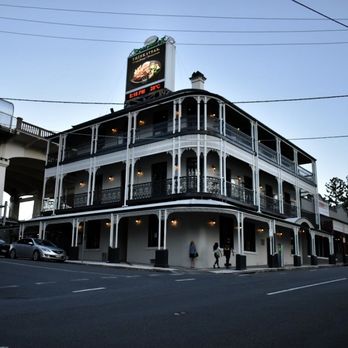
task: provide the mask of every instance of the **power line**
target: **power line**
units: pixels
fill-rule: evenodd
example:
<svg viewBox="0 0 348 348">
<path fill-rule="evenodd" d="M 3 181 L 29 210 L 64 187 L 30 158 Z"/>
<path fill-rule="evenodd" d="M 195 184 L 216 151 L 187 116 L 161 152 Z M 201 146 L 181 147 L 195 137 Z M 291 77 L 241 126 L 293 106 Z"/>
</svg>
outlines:
<svg viewBox="0 0 348 348">
<path fill-rule="evenodd" d="M 334 41 L 332 42 L 305 42 L 271 43 L 195 43 L 191 43 L 177 42 L 176 45 L 181 46 L 212 46 L 216 47 L 221 46 L 230 47 L 228 46 L 241 47 L 246 47 L 257 46 L 261 47 L 270 46 L 307 46 L 330 45 L 344 45 L 348 44 L 348 41 Z M 80 37 L 60 36 L 40 34 L 25 33 L 23 32 L 6 31 L 0 30 L 0 33 L 7 34 L 23 36 L 44 38 L 53 39 L 73 40 L 78 41 L 100 42 L 109 43 L 115 43 L 138 44 L 144 44 L 140 41 L 118 40 L 106 39 L 84 38 Z"/>
<path fill-rule="evenodd" d="M 136 16 L 162 17 L 183 18 L 213 19 L 234 20 L 266 20 L 279 21 L 322 21 L 327 19 L 315 18 L 286 17 L 249 17 L 227 16 L 198 15 L 186 14 L 153 13 L 124 12 L 106 11 L 97 10 L 73 9 L 62 8 L 46 7 L 34 6 L 18 5 L 6 4 L 0 3 L 1 8 L 2 7 L 18 8 L 51 11 L 83 13 L 113 15 Z M 348 20 L 345 18 L 337 18 L 340 20 Z"/>
<path fill-rule="evenodd" d="M 171 32 L 194 33 L 214 33 L 218 34 L 222 33 L 243 34 L 251 34 L 286 33 L 311 33 L 334 32 L 343 32 L 348 30 L 346 29 L 321 29 L 299 30 L 214 30 L 192 29 L 175 29 L 153 28 L 126 27 L 113 26 L 99 25 L 81 24 L 64 22 L 48 21 L 30 19 L 14 17 L 8 17 L 0 16 L 0 19 L 8 20 L 13 21 L 18 21 L 32 23 L 52 25 L 66 26 L 84 28 L 102 29 L 117 30 L 140 31 L 150 31 L 154 32 L 158 31 L 165 32 Z"/>
<path fill-rule="evenodd" d="M 295 3 L 308 9 L 313 12 L 318 14 L 323 17 L 340 25 L 346 27 L 344 28 L 348 28 L 348 25 L 345 24 L 322 13 L 306 5 L 299 2 L 300 1 L 292 0 Z"/>
<path fill-rule="evenodd" d="M 9 100 L 14 101 L 26 102 L 45 103 L 67 104 L 72 104 L 91 105 L 124 105 L 124 103 L 116 102 L 106 102 L 86 101 L 74 101 L 54 100 L 37 99 L 19 98 L 0 98 L 1 99 Z"/>
<path fill-rule="evenodd" d="M 316 140 L 331 139 L 344 138 L 348 138 L 348 135 L 334 135 L 332 136 L 326 136 L 310 137 L 292 138 L 287 139 L 293 141 L 304 140 Z"/>
<path fill-rule="evenodd" d="M 288 102 L 304 101 L 319 100 L 332 99 L 347 98 L 348 94 L 344 94 L 342 95 L 319 96 L 311 97 L 290 98 L 276 99 L 253 100 L 245 101 L 232 101 L 232 103 L 237 104 L 265 103 Z M 2 99 L 12 101 L 28 102 L 47 103 L 73 104 L 100 105 L 124 105 L 124 103 L 118 102 L 108 102 L 86 101 L 76 101 L 56 100 L 36 99 L 5 97 L 0 97 Z"/>
</svg>

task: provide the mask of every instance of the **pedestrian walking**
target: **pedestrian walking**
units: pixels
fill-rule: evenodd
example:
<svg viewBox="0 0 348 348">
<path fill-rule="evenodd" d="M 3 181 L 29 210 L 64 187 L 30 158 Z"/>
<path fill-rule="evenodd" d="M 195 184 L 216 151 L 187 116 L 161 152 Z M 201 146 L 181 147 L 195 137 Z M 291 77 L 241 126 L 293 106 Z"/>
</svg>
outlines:
<svg viewBox="0 0 348 348">
<path fill-rule="evenodd" d="M 229 268 L 231 265 L 230 261 L 231 253 L 234 255 L 234 251 L 231 244 L 231 240 L 232 239 L 228 238 L 224 246 L 224 255 L 226 259 L 225 266 L 227 268 Z"/>
<path fill-rule="evenodd" d="M 194 268 L 195 266 L 195 260 L 198 256 L 198 254 L 194 241 L 192 241 L 190 242 L 189 251 L 189 255 L 191 262 L 191 268 Z"/>
<path fill-rule="evenodd" d="M 213 265 L 213 268 L 220 268 L 219 264 L 219 260 L 222 255 L 222 251 L 220 247 L 219 246 L 218 242 L 215 242 L 213 246 L 213 252 L 215 259 L 215 261 Z"/>
</svg>

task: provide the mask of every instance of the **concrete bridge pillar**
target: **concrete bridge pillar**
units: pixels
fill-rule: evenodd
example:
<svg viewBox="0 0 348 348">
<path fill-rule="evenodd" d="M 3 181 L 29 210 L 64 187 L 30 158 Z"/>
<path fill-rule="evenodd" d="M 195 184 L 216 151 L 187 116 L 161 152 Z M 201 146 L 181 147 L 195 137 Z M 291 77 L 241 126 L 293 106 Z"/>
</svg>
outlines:
<svg viewBox="0 0 348 348">
<path fill-rule="evenodd" d="M 9 160 L 5 158 L 1 157 L 0 158 L 0 206 L 2 205 L 4 196 L 5 179 L 6 173 L 6 168 L 7 168 L 9 164 Z M 3 212 L 2 213 L 2 208 L 0 208 L 0 216 L 2 216 Z"/>
<path fill-rule="evenodd" d="M 12 195 L 10 198 L 9 214 L 9 218 L 14 220 L 18 220 L 19 216 L 20 198 L 18 195 Z"/>
</svg>

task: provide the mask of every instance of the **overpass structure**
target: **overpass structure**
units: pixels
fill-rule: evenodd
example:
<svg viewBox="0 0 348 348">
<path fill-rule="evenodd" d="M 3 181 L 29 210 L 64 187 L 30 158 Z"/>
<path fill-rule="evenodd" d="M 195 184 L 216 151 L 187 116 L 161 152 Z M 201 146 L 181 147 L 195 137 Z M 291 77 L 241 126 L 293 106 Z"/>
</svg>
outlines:
<svg viewBox="0 0 348 348">
<path fill-rule="evenodd" d="M 34 207 L 33 216 L 39 215 L 41 205 L 44 171 L 47 147 L 47 138 L 54 133 L 24 121 L 21 117 L 17 117 L 13 116 L 14 109 L 12 103 L 0 99 L 0 238 L 5 239 L 9 239 L 8 234 L 13 232 L 13 230 L 18 228 L 19 207 L 21 202 L 30 201 L 34 201 Z M 4 202 L 4 191 L 10 196 L 10 200 L 9 204 Z"/>
</svg>

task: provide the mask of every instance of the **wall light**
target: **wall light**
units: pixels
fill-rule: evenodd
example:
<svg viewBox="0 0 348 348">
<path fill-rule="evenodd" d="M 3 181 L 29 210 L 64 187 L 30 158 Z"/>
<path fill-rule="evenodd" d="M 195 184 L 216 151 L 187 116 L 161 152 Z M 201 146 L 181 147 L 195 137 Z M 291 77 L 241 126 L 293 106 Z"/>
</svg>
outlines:
<svg viewBox="0 0 348 348">
<path fill-rule="evenodd" d="M 255 230 L 259 233 L 263 233 L 264 232 L 264 228 L 262 228 L 260 227 Z"/>
<path fill-rule="evenodd" d="M 144 174 L 143 170 L 140 168 L 137 170 L 137 176 L 143 176 Z"/>
<path fill-rule="evenodd" d="M 216 167 L 213 163 L 212 168 L 212 169 L 215 173 L 216 170 Z"/>
<path fill-rule="evenodd" d="M 111 224 L 110 220 L 109 222 L 108 220 L 105 224 L 106 227 L 109 228 L 110 228 Z"/>
<path fill-rule="evenodd" d="M 138 125 L 140 126 L 144 126 L 145 125 L 145 121 L 141 119 L 138 121 Z"/>
<path fill-rule="evenodd" d="M 118 133 L 118 129 L 116 128 L 112 128 L 111 130 L 112 134 L 117 134 Z"/>
<path fill-rule="evenodd" d="M 135 224 L 138 225 L 139 225 L 143 222 L 142 221 L 140 218 L 136 218 L 135 220 Z"/>
<path fill-rule="evenodd" d="M 86 185 L 85 181 L 81 180 L 79 183 L 79 185 L 81 188 L 86 186 Z"/>
<path fill-rule="evenodd" d="M 211 219 L 208 221 L 208 225 L 212 227 L 216 225 L 216 220 L 215 219 Z"/>
<path fill-rule="evenodd" d="M 108 175 L 108 181 L 113 182 L 115 180 L 114 176 L 110 175 L 109 177 Z"/>
<path fill-rule="evenodd" d="M 171 219 L 170 222 L 171 226 L 176 227 L 178 223 L 178 220 L 175 218 Z"/>
</svg>

